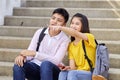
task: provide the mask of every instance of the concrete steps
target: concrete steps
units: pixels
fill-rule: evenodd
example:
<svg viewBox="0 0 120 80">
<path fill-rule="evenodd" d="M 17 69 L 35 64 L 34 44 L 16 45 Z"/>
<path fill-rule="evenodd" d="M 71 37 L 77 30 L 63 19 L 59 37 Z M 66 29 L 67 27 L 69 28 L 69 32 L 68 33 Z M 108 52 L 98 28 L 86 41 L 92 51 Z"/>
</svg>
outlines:
<svg viewBox="0 0 120 80">
<path fill-rule="evenodd" d="M 105 43 L 108 48 L 110 59 L 110 65 L 109 76 L 109 80 L 119 80 L 120 78 L 120 36 L 119 38 L 120 30 L 120 0 L 26 0 L 26 7 L 14 8 L 13 12 L 13 16 L 6 16 L 5 18 L 5 22 L 3 26 L 0 26 L 0 80 L 12 80 L 12 68 L 14 64 L 14 60 L 15 58 L 19 53 L 22 49 L 26 49 L 27 48 L 34 33 L 37 29 L 43 27 L 47 25 L 50 18 L 52 12 L 55 8 L 60 7 L 66 8 L 69 12 L 70 13 L 70 17 L 77 12 L 79 12 L 85 14 L 89 19 L 90 26 L 91 32 L 92 33 L 94 34 L 99 43 Z"/>
<path fill-rule="evenodd" d="M 120 9 L 112 9 L 98 8 L 66 8 L 69 12 L 71 17 L 73 15 L 76 13 L 80 12 L 86 15 L 87 17 L 92 18 L 116 18 L 120 17 Z M 50 17 L 52 12 L 55 8 L 43 8 L 45 7 L 41 8 L 43 7 L 38 8 L 34 7 L 26 7 L 28 8 L 24 7 L 19 7 L 21 8 L 14 8 L 14 12 L 13 15 L 18 16 L 36 16 L 41 17 L 39 16 L 43 17 L 42 16 Z M 94 14 L 96 15 L 93 15 Z"/>
<path fill-rule="evenodd" d="M 1 48 L 11 48 L 20 49 L 18 48 L 22 49 L 26 49 L 28 47 L 31 40 L 31 38 L 27 38 L 17 37 L 12 37 L 4 36 L 0 36 L 0 44 Z M 106 44 L 108 48 L 111 53 L 119 53 L 120 51 L 120 41 L 111 41 L 99 40 L 101 41 L 97 40 L 99 41 L 97 42 L 104 43 Z M 5 46 L 5 44 L 6 44 L 6 45 Z"/>
<path fill-rule="evenodd" d="M 37 29 L 39 29 L 39 27 L 33 27 L 19 26 L 0 26 L 0 36 L 7 36 L 20 37 L 32 37 Z"/>
<path fill-rule="evenodd" d="M 75 1 L 71 0 L 61 0 L 63 1 L 59 0 L 55 1 L 57 0 L 34 0 L 36 1 L 32 0 L 28 0 L 26 4 L 27 7 L 59 7 L 74 8 L 120 8 L 119 4 L 120 2 L 120 1 L 110 0 L 99 0 L 101 1 L 97 0 L 88 0 L 90 1 L 86 0 L 73 0 Z"/>
<path fill-rule="evenodd" d="M 15 57 L 19 54 L 22 49 L 14 49 L 4 48 L 0 48 L 0 55 L 3 55 L 1 56 L 0 57 L 0 61 L 9 62 L 14 62 Z M 110 53 L 109 55 L 110 59 L 110 67 L 113 68 L 119 68 L 120 66 L 120 54 L 117 54 L 113 53 L 115 54 Z M 10 55 L 10 56 L 9 57 L 9 55 Z"/>
<path fill-rule="evenodd" d="M 4 25 L 8 26 L 6 25 L 13 26 L 20 26 L 22 24 L 24 26 L 30 26 L 39 27 L 46 26 L 48 24 L 50 17 L 33 17 L 29 16 L 31 17 L 27 16 L 9 16 L 5 17 L 5 24 Z M 115 28 L 113 29 L 118 28 L 120 27 L 120 25 L 119 27 L 120 23 L 120 18 L 89 18 L 90 27 L 93 28 Z"/>
<path fill-rule="evenodd" d="M 110 68 L 109 73 L 109 80 L 120 80 L 120 69 L 114 68 Z"/>
<path fill-rule="evenodd" d="M 110 67 L 115 68 L 120 68 L 120 54 L 109 54 L 110 60 Z"/>
<path fill-rule="evenodd" d="M 14 79 L 10 76 L 0 76 L 0 80 L 12 80 Z"/>
<path fill-rule="evenodd" d="M 119 36 L 120 32 L 120 29 L 113 29 L 103 28 L 105 29 L 97 28 L 90 28 L 91 32 L 92 33 L 93 33 L 96 39 L 101 40 L 109 40 L 107 41 L 112 40 L 110 41 L 115 40 L 116 41 L 120 40 L 120 38 L 115 36 Z M 112 33 L 111 34 L 111 32 L 112 32 Z M 111 36 L 112 36 L 112 37 L 111 38 Z"/>
<path fill-rule="evenodd" d="M 9 76 L 12 76 L 11 72 L 12 74 L 12 66 L 15 64 L 11 62 L 0 62 L 0 72 L 1 70 L 0 75 L 2 71 L 2 74 L 4 74 L 0 76 L 0 80 L 3 80 L 1 79 L 5 80 L 8 79 L 9 79 L 9 80 L 13 78 Z M 109 80 L 115 80 L 119 80 L 120 69 L 116 68 L 110 68 L 109 73 Z M 7 72 L 6 73 L 6 71 L 7 71 Z M 3 76 L 3 75 L 4 75 L 5 76 Z M 4 78 L 6 79 L 4 79 L 3 78 Z M 114 78 L 115 78 L 116 79 L 114 79 Z"/>
<path fill-rule="evenodd" d="M 0 36 L 0 44 L 1 48 L 9 48 L 13 49 L 11 48 L 16 49 L 26 49 L 29 45 L 31 38 L 27 38 L 17 37 L 12 37 L 4 36 Z"/>
<path fill-rule="evenodd" d="M 20 37 L 24 37 L 22 38 L 26 37 L 30 37 L 31 38 L 34 34 L 36 30 L 40 28 L 41 27 L 31 27 L 27 26 L 29 27 L 23 26 L 0 26 L 0 36 L 7 36 Z M 119 36 L 120 32 L 120 29 L 107 29 L 103 28 L 105 29 L 98 28 L 100 29 L 96 28 L 90 28 L 92 34 L 93 33 L 94 34 L 96 39 L 101 40 L 112 40 L 110 41 L 117 40 L 115 41 L 120 40 L 120 37 L 115 37 L 118 36 Z M 112 31 L 112 35 L 111 33 Z"/>
<path fill-rule="evenodd" d="M 109 80 L 119 80 L 120 69 L 111 68 L 109 71 Z M 14 79 L 10 76 L 0 76 L 0 80 L 12 80 Z M 114 79 L 115 78 L 117 79 Z"/>
<path fill-rule="evenodd" d="M 0 55 L 0 61 L 9 62 L 14 62 L 15 57 L 18 55 L 19 55 L 19 54 L 22 49 L 16 49 L 4 48 L 0 48 L 0 53 L 1 57 Z"/>
<path fill-rule="evenodd" d="M 2 62 L 1 60 L 0 65 L 0 76 L 12 76 L 12 72 L 13 74 L 12 69 L 12 68 L 14 64 L 13 62 Z"/>
</svg>

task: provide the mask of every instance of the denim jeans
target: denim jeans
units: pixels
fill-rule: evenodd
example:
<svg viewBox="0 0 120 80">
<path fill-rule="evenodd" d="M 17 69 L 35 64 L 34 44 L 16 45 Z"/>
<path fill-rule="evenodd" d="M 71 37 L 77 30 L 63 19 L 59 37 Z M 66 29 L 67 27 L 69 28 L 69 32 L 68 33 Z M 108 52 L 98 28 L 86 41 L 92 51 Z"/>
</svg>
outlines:
<svg viewBox="0 0 120 80">
<path fill-rule="evenodd" d="M 92 75 L 90 71 L 86 71 L 78 70 L 72 70 L 68 71 L 61 71 L 59 75 L 59 79 L 57 80 L 92 80 Z"/>
<path fill-rule="evenodd" d="M 42 61 L 41 68 L 41 80 L 58 80 L 58 75 L 59 77 L 60 70 L 57 66 L 52 63 L 48 61 L 44 61 L 43 63 Z"/>
<path fill-rule="evenodd" d="M 40 67 L 34 63 L 30 62 L 25 62 L 27 63 L 24 63 L 23 67 L 19 67 L 19 66 L 15 64 L 13 68 L 13 80 L 25 80 L 25 78 L 29 79 L 30 80 L 40 80 Z"/>
<path fill-rule="evenodd" d="M 28 62 L 24 63 L 23 67 L 19 67 L 19 66 L 15 64 L 13 68 L 13 80 L 25 80 L 26 77 L 28 80 L 57 80 L 58 78 L 58 77 L 60 70 L 57 66 L 52 63 L 48 61 L 43 61 L 45 62 L 42 62 L 41 66 L 38 66 L 37 64 L 30 62 Z"/>
</svg>

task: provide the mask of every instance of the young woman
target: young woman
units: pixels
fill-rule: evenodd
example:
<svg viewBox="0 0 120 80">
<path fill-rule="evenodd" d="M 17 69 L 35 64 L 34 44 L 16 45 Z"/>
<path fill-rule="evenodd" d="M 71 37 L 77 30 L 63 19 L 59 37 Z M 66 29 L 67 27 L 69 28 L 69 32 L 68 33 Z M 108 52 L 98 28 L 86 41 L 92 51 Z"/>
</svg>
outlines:
<svg viewBox="0 0 120 80">
<path fill-rule="evenodd" d="M 69 35 L 71 36 L 71 44 L 70 42 L 68 50 L 69 62 L 69 66 L 64 66 L 60 65 L 62 71 L 60 72 L 59 76 L 59 80 L 92 80 L 92 74 L 91 74 L 89 65 L 87 61 L 87 59 L 85 59 L 84 52 L 82 44 L 82 40 L 84 41 L 85 45 L 88 58 L 90 59 L 93 65 L 94 68 L 95 64 L 95 55 L 96 45 L 94 36 L 90 33 L 88 20 L 86 16 L 82 14 L 78 13 L 74 15 L 71 20 L 70 24 L 70 28 L 66 27 L 64 27 L 56 26 L 51 28 L 54 28 L 54 30 L 59 30 L 63 31 Z"/>
</svg>

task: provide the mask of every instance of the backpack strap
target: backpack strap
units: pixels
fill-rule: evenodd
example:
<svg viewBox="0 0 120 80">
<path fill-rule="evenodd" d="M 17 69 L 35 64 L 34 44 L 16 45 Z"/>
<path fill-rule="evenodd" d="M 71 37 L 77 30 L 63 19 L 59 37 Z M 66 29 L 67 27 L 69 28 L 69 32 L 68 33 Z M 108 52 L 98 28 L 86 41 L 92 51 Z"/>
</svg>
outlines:
<svg viewBox="0 0 120 80">
<path fill-rule="evenodd" d="M 90 67 L 90 71 L 93 72 L 94 69 L 92 67 L 93 65 L 91 61 L 88 57 L 86 52 L 85 43 L 84 45 L 84 40 L 82 40 L 82 44 L 84 52 L 85 59 L 87 59 L 87 61 Z"/>
<path fill-rule="evenodd" d="M 95 40 L 96 45 L 98 45 L 98 43 L 96 39 Z"/>
<path fill-rule="evenodd" d="M 37 45 L 36 51 L 38 51 L 40 44 L 45 35 L 44 32 L 47 28 L 43 28 L 42 32 L 40 34 L 39 39 Z"/>
</svg>

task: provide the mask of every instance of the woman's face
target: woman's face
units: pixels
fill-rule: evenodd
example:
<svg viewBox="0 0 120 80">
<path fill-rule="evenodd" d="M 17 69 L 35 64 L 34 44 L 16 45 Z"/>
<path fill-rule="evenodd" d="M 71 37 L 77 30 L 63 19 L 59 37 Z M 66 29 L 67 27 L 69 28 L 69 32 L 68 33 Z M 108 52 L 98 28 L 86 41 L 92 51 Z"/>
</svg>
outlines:
<svg viewBox="0 0 120 80">
<path fill-rule="evenodd" d="M 74 17 L 71 22 L 70 25 L 70 27 L 80 32 L 81 30 L 82 25 L 81 21 L 79 17 Z"/>
</svg>

